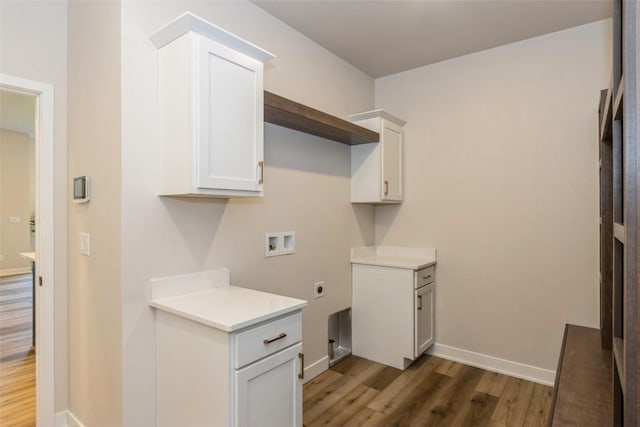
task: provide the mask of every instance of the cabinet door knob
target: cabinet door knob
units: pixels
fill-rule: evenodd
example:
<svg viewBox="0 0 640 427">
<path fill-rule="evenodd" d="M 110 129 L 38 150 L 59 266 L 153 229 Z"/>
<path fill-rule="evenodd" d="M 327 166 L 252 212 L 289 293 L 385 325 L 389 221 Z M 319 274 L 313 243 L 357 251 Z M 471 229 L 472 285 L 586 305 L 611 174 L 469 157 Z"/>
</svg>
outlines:
<svg viewBox="0 0 640 427">
<path fill-rule="evenodd" d="M 259 160 L 258 165 L 260 169 L 260 177 L 258 180 L 258 184 L 263 184 L 264 182 L 264 162 Z"/>
<path fill-rule="evenodd" d="M 301 361 L 300 368 L 300 373 L 298 374 L 298 378 L 300 379 L 304 379 L 304 354 L 302 353 L 298 353 L 298 357 L 299 357 Z"/>
<path fill-rule="evenodd" d="M 422 295 L 419 295 L 418 298 L 418 305 L 417 309 L 420 310 L 422 310 Z"/>
<path fill-rule="evenodd" d="M 267 339 L 263 340 L 263 343 L 266 345 L 281 339 L 285 338 L 288 335 L 285 333 L 281 333 L 276 337 L 271 339 Z"/>
<path fill-rule="evenodd" d="M 384 195 L 388 195 L 388 181 L 384 181 Z"/>
</svg>

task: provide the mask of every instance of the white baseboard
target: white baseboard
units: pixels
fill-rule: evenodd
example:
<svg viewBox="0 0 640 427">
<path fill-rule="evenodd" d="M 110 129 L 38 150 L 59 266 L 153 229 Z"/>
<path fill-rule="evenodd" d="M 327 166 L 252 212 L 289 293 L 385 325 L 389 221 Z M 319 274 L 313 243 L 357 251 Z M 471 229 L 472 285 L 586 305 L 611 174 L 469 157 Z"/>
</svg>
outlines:
<svg viewBox="0 0 640 427">
<path fill-rule="evenodd" d="M 309 365 L 304 369 L 304 383 L 308 382 L 325 371 L 329 369 L 329 360 L 328 356 L 324 356 L 324 357 Z"/>
<path fill-rule="evenodd" d="M 468 365 L 530 381 L 554 387 L 555 376 L 556 372 L 541 368 L 499 358 L 454 347 L 441 344 L 434 344 L 427 352 L 428 354 Z"/>
<path fill-rule="evenodd" d="M 57 413 L 55 417 L 55 423 L 56 427 L 85 427 L 84 424 L 79 421 L 69 410 L 65 410 Z"/>
<path fill-rule="evenodd" d="M 13 269 L 8 269 L 0 270 L 0 277 L 10 276 L 15 275 L 28 274 L 32 273 L 30 268 L 11 268 Z"/>
</svg>

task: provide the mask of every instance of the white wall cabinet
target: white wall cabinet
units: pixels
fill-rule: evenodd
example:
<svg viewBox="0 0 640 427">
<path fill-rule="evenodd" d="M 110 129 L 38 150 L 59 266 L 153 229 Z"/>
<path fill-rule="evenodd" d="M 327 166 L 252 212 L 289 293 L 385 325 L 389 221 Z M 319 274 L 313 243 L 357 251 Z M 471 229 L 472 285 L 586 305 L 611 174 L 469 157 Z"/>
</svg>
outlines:
<svg viewBox="0 0 640 427">
<path fill-rule="evenodd" d="M 264 172 L 263 151 L 263 63 L 271 59 L 273 55 L 187 12 L 151 37 L 159 51 L 159 195 L 226 197 L 261 196 L 263 191 Z"/>
<path fill-rule="evenodd" d="M 435 269 L 434 265 L 418 269 L 352 263 L 352 336 L 353 354 L 359 356 L 401 369 L 405 369 L 434 343 L 435 308 L 434 303 Z"/>
<path fill-rule="evenodd" d="M 349 116 L 351 121 L 361 126 L 379 133 L 380 137 L 379 143 L 352 145 L 351 150 L 351 203 L 400 203 L 403 199 L 403 127 L 406 122 L 382 110 L 373 111 Z"/>
</svg>

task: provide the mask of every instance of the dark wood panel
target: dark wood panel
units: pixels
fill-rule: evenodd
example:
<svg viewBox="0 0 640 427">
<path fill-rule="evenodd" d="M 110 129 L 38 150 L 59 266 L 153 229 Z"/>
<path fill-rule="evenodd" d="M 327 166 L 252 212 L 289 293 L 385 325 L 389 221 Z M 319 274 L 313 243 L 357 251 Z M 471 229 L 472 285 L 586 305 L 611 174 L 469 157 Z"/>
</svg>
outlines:
<svg viewBox="0 0 640 427">
<path fill-rule="evenodd" d="M 572 325 L 566 325 L 565 329 L 561 354 L 556 375 L 556 381 L 549 420 L 549 426 L 563 426 L 604 427 L 612 425 L 612 400 L 610 391 L 612 387 L 612 358 L 611 351 L 602 348 L 600 344 L 600 330 Z"/>
<path fill-rule="evenodd" d="M 317 136 L 349 145 L 353 145 L 369 143 L 375 143 L 379 141 L 379 134 L 363 127 L 296 102 L 275 94 L 264 91 L 264 120 L 267 122 Z"/>
<path fill-rule="evenodd" d="M 622 338 L 613 338 L 613 361 L 616 373 L 617 373 L 623 391 L 625 386 L 624 380 L 625 382 L 624 351 L 624 342 Z"/>
<path fill-rule="evenodd" d="M 600 275 L 601 279 L 600 286 L 600 318 L 601 346 L 606 349 L 612 349 L 613 282 L 613 158 L 611 140 L 599 142 L 600 169 L 599 178 L 600 210 Z M 603 108 L 607 91 L 602 89 L 600 99 L 600 108 Z"/>
<path fill-rule="evenodd" d="M 619 85 L 614 99 L 612 115 L 614 120 L 618 120 L 622 119 L 623 104 L 624 102 L 623 97 L 624 99 L 624 79 L 622 78 Z"/>
<path fill-rule="evenodd" d="M 623 302 L 624 318 L 623 322 L 624 358 L 623 373 L 624 377 L 621 381 L 623 401 L 621 405 L 623 412 L 622 420 L 624 426 L 637 426 L 640 422 L 640 371 L 640 319 L 638 294 L 640 266 L 638 247 L 638 229 L 640 228 L 638 212 L 638 158 L 640 154 L 637 143 L 639 137 L 637 104 L 640 87 L 638 85 L 640 61 L 638 55 L 640 33 L 638 29 L 640 12 L 636 1 L 622 1 L 621 5 L 622 15 L 621 25 L 622 37 L 622 68 L 620 72 L 620 85 L 624 91 L 624 100 L 622 108 L 622 120 L 623 178 L 624 269 L 623 274 Z"/>
<path fill-rule="evenodd" d="M 426 355 L 425 354 L 407 369 L 402 371 L 353 356 L 340 362 L 304 386 L 304 426 L 374 426 L 378 427 L 399 426 L 454 426 L 459 427 L 496 426 L 543 426 L 549 412 L 552 388 L 541 385 Z"/>
<path fill-rule="evenodd" d="M 612 107 L 611 109 L 612 101 L 612 88 L 609 88 L 606 93 L 605 97 L 604 102 L 600 111 L 600 120 L 599 118 L 600 126 L 600 140 L 603 141 L 610 140 L 612 136 Z"/>
</svg>

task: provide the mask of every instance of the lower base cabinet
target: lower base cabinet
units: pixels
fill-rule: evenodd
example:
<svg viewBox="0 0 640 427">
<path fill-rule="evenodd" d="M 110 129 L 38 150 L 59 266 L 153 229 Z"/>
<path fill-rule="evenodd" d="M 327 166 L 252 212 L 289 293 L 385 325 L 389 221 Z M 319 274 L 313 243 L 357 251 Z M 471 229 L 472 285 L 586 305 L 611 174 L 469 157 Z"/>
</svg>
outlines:
<svg viewBox="0 0 640 427">
<path fill-rule="evenodd" d="M 435 281 L 435 265 L 420 269 L 354 264 L 352 266 L 352 354 L 400 369 L 405 369 L 434 343 L 435 321 L 434 291 Z"/>
<path fill-rule="evenodd" d="M 435 310 L 434 287 L 434 282 L 415 290 L 415 319 L 414 334 L 415 338 L 414 351 L 414 357 L 417 358 L 425 352 L 434 342 L 434 316 Z"/>
<path fill-rule="evenodd" d="M 162 311 L 156 310 L 156 365 L 157 427 L 187 427 L 302 427 L 302 373 L 301 315 L 299 311 L 235 332 L 227 332 Z"/>
</svg>

